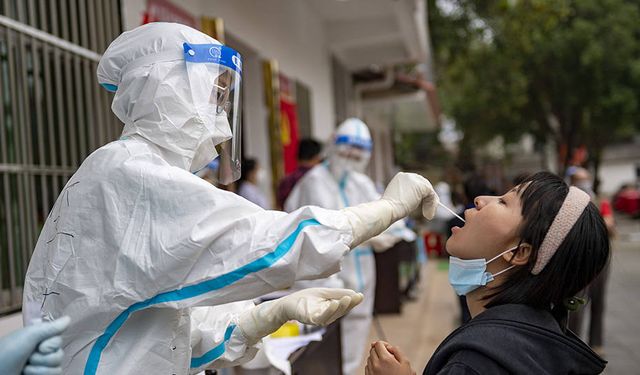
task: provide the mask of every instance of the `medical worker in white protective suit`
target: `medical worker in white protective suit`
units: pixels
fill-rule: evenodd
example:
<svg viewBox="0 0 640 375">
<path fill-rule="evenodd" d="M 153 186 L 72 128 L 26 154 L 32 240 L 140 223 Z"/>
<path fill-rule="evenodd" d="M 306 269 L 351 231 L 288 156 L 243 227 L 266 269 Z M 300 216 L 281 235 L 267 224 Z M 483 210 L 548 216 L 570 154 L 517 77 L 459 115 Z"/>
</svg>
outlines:
<svg viewBox="0 0 640 375">
<path fill-rule="evenodd" d="M 327 160 L 311 169 L 296 185 L 285 203 L 285 210 L 290 212 L 308 204 L 331 209 L 340 209 L 381 198 L 373 181 L 363 173 L 369 162 L 373 145 L 369 130 L 365 123 L 353 117 L 343 122 L 337 129 L 332 143 L 327 150 Z M 343 374 L 351 375 L 358 369 L 367 345 L 373 311 L 376 277 L 373 250 L 383 251 L 391 247 L 400 240 L 413 241 L 416 237 L 415 233 L 408 229 L 402 220 L 395 223 L 386 231 L 355 248 L 344 258 L 342 270 L 336 275 L 324 280 L 304 281 L 296 283 L 295 288 L 316 286 L 331 287 L 344 287 L 363 293 L 365 297 L 363 302 L 341 320 L 342 330 Z"/>
<path fill-rule="evenodd" d="M 343 122 L 336 131 L 332 144 L 328 146 L 326 162 L 316 166 L 303 177 L 296 185 L 285 203 L 285 210 L 292 211 L 306 205 L 312 205 L 333 209 L 338 209 L 378 199 L 380 195 L 376 190 L 375 185 L 371 179 L 363 173 L 369 163 L 373 143 L 367 125 L 359 119 L 351 118 Z M 403 221 L 398 221 L 383 233 L 367 241 L 351 251 L 343 260 L 342 270 L 328 279 L 298 282 L 295 287 L 307 286 L 344 287 L 355 290 L 364 294 L 364 301 L 342 319 L 342 352 L 343 374 L 348 375 L 353 374 L 359 367 L 366 347 L 372 317 L 375 292 L 376 272 L 373 250 L 380 251 L 386 250 L 401 240 L 412 241 L 416 238 L 415 234 L 405 226 Z"/>
<path fill-rule="evenodd" d="M 63 189 L 42 230 L 27 272 L 24 290 L 24 303 L 38 306 L 45 321 L 68 315 L 73 323 L 63 334 L 63 373 L 68 374 L 185 374 L 234 364 L 251 357 L 256 342 L 290 318 L 313 324 L 326 324 L 338 318 L 361 300 L 361 296 L 353 291 L 316 289 L 297 293 L 256 307 L 245 301 L 291 285 L 295 280 L 325 277 L 338 271 L 341 258 L 357 245 L 380 232 L 421 204 L 426 217 L 434 214 L 437 198 L 428 180 L 414 174 L 399 174 L 389 185 L 382 199 L 342 211 L 306 207 L 289 214 L 264 210 L 234 194 L 216 188 L 192 174 L 218 157 L 221 182 L 227 183 L 238 177 L 238 125 L 241 60 L 236 52 L 204 34 L 181 24 L 153 23 L 122 34 L 106 50 L 98 66 L 98 82 L 115 93 L 111 109 L 124 124 L 123 137 L 96 150 L 85 160 Z"/>
</svg>

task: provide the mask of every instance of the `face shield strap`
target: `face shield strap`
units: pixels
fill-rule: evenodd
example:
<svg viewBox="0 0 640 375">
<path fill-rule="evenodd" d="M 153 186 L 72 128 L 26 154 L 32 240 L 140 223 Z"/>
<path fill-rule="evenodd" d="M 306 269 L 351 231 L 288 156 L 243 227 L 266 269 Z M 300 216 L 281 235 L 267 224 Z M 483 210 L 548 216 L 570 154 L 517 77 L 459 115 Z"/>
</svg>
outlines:
<svg viewBox="0 0 640 375">
<path fill-rule="evenodd" d="M 347 145 L 353 147 L 362 149 L 366 151 L 372 151 L 372 141 L 367 139 L 362 138 L 355 136 L 344 135 L 340 135 L 336 137 L 335 144 L 338 145 Z"/>
<path fill-rule="evenodd" d="M 207 44 L 190 44 L 185 42 L 183 45 L 185 61 L 191 63 L 211 63 L 221 65 L 233 70 L 240 75 L 242 75 L 242 57 L 238 52 L 231 48 L 223 45 Z"/>
</svg>

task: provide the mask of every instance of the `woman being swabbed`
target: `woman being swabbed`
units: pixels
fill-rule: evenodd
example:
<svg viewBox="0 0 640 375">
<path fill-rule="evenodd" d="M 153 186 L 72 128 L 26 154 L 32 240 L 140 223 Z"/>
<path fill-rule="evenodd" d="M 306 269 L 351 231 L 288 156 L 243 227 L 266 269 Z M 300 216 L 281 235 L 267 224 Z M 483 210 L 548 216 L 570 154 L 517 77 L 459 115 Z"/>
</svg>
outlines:
<svg viewBox="0 0 640 375">
<path fill-rule="evenodd" d="M 577 188 L 567 186 L 559 177 L 547 172 L 539 172 L 527 178 L 503 196 L 481 196 L 475 199 L 475 207 L 465 211 L 466 222 L 463 228 L 455 228 L 446 245 L 450 255 L 449 280 L 458 295 L 465 295 L 473 319 L 450 334 L 439 346 L 425 368 L 423 374 L 599 374 L 607 363 L 565 327 L 568 313 L 582 302 L 573 296 L 594 280 L 608 262 L 610 249 L 606 226 L 589 196 Z M 379 340 L 372 344 L 366 368 L 366 375 L 410 375 L 415 373 L 400 348 Z"/>
</svg>

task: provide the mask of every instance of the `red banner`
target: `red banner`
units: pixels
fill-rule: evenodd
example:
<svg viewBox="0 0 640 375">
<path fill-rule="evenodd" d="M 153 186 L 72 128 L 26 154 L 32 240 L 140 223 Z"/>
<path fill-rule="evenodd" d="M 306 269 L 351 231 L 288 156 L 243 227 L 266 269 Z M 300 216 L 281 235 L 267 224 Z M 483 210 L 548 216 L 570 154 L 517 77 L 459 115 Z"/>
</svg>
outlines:
<svg viewBox="0 0 640 375">
<path fill-rule="evenodd" d="M 299 138 L 298 126 L 297 109 L 295 98 L 295 83 L 280 73 L 280 104 L 281 126 L 281 138 L 283 150 L 284 171 L 286 175 L 294 171 L 297 167 L 297 157 Z"/>
<path fill-rule="evenodd" d="M 147 6 L 143 18 L 142 24 L 153 22 L 160 22 L 158 21 L 180 23 L 189 26 L 193 28 L 198 29 L 197 19 L 188 12 L 167 0 L 147 0 Z"/>
</svg>

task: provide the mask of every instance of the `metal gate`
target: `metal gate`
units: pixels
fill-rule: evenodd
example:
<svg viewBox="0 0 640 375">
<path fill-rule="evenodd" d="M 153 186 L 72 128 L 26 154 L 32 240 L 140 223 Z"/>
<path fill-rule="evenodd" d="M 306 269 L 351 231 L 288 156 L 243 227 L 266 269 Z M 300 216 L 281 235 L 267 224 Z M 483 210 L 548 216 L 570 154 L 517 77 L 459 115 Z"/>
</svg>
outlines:
<svg viewBox="0 0 640 375">
<path fill-rule="evenodd" d="M 122 30 L 119 0 L 0 0 L 0 314 L 20 309 L 24 277 L 28 263 L 43 224 L 59 193 L 73 173 L 90 152 L 119 136 L 122 127 L 110 110 L 110 95 L 98 86 L 95 73 L 100 54 Z"/>
</svg>

